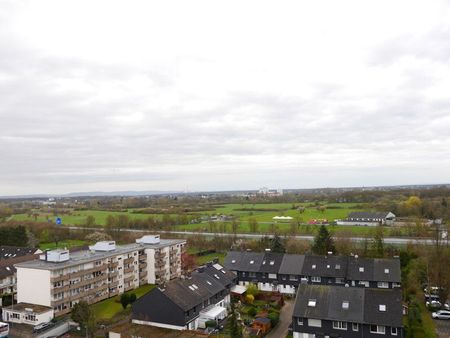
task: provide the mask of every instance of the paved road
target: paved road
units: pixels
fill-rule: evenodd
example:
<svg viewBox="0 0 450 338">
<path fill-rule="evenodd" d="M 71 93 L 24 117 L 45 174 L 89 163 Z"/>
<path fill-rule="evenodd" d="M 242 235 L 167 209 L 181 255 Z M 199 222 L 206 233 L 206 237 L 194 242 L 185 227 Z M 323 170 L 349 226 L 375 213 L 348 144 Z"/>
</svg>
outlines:
<svg viewBox="0 0 450 338">
<path fill-rule="evenodd" d="M 437 333 L 439 338 L 450 338 L 450 320 L 437 320 L 435 319 L 434 321 L 436 325 Z"/>
<path fill-rule="evenodd" d="M 292 321 L 292 317 L 294 305 L 294 301 L 295 300 L 291 299 L 285 301 L 285 304 L 281 310 L 280 314 L 280 318 L 279 322 L 276 327 L 272 330 L 270 332 L 266 337 L 267 338 L 283 338 L 287 336 L 288 332 L 288 328 Z"/>
<path fill-rule="evenodd" d="M 405 238 L 387 237 L 383 239 L 385 244 L 403 244 L 414 243 L 419 244 L 434 245 L 435 243 L 434 239 L 412 238 Z M 159 233 L 174 234 L 186 236 L 198 236 L 198 235 L 214 237 L 218 236 L 221 237 L 234 237 L 234 234 L 230 233 L 214 233 L 204 232 L 182 231 L 165 231 L 159 230 L 157 231 L 153 231 Z M 270 234 L 258 234 L 238 233 L 235 237 L 241 238 L 245 238 L 256 239 L 264 237 Z M 64 228 L 75 230 L 83 230 L 100 231 L 104 231 L 104 228 L 83 227 L 77 226 L 65 226 Z M 122 229 L 119 231 L 138 233 L 152 233 L 148 230 L 136 229 Z M 288 236 L 293 238 L 312 241 L 315 236 L 305 235 Z M 364 241 L 367 238 L 359 237 L 351 237 L 350 240 L 356 242 Z"/>
</svg>

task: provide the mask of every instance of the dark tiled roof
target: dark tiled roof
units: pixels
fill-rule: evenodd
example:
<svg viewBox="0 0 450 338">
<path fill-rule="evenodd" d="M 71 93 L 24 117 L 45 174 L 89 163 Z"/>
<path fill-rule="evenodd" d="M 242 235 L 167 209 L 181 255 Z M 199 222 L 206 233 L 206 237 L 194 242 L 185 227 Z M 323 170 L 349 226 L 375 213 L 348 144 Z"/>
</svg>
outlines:
<svg viewBox="0 0 450 338">
<path fill-rule="evenodd" d="M 348 218 L 356 218 L 363 219 L 361 218 L 368 219 L 381 219 L 386 218 L 386 216 L 390 213 L 388 212 L 351 212 L 350 214 L 349 212 Z"/>
<path fill-rule="evenodd" d="M 236 278 L 237 277 L 235 273 L 223 268 L 223 266 L 220 270 L 219 265 L 215 264 L 216 265 L 206 266 L 204 269 L 204 273 L 211 277 L 215 278 L 216 280 L 224 286 L 229 286 L 227 285 L 233 284 Z"/>
<path fill-rule="evenodd" d="M 348 260 L 347 278 L 351 280 L 367 281 L 371 281 L 373 279 L 374 261 L 373 259 L 365 258 L 361 258 L 349 257 Z"/>
<path fill-rule="evenodd" d="M 343 256 L 326 256 L 306 255 L 305 258 L 302 271 L 302 275 L 309 276 L 334 277 L 339 277 L 343 278 L 346 276 L 347 266 L 347 257 Z"/>
<path fill-rule="evenodd" d="M 281 263 L 279 271 L 280 274 L 293 275 L 301 275 L 305 256 L 303 255 L 285 254 L 283 257 L 282 263 Z"/>
<path fill-rule="evenodd" d="M 2 260 L 14 258 L 27 255 L 32 255 L 36 253 L 41 253 L 42 251 L 38 249 L 34 248 L 22 247 L 4 246 L 0 246 L 0 260 Z"/>
<path fill-rule="evenodd" d="M 401 279 L 401 274 L 400 259 L 374 259 L 374 272 L 373 279 L 377 281 L 381 281 L 394 282 L 400 283 Z"/>
<path fill-rule="evenodd" d="M 364 322 L 370 324 L 393 326 L 398 327 L 402 326 L 402 298 L 400 288 L 394 289 L 365 289 L 364 316 Z M 380 311 L 380 305 L 386 305 L 386 311 Z"/>
<path fill-rule="evenodd" d="M 0 280 L 10 276 L 13 276 L 16 270 L 15 269 L 13 265 L 0 265 Z"/>
<path fill-rule="evenodd" d="M 257 272 L 259 271 L 264 257 L 264 253 L 250 252 L 229 252 L 225 260 L 224 265 L 226 268 L 235 271 L 240 271 Z"/>
<path fill-rule="evenodd" d="M 402 326 L 402 302 L 400 289 L 372 289 L 353 287 L 348 287 L 321 285 L 311 285 L 301 284 L 298 291 L 294 308 L 293 316 L 297 317 L 327 320 L 331 320 L 400 327 Z M 386 306 L 386 311 L 380 311 L 380 305 Z M 348 302 L 348 309 L 345 308 L 343 302 Z M 315 306 L 309 306 L 309 302 L 315 302 Z"/>
<path fill-rule="evenodd" d="M 184 310 L 186 311 L 193 308 L 195 306 L 200 304 L 211 297 L 220 292 L 226 290 L 226 287 L 219 281 L 215 278 L 204 272 L 194 272 L 191 278 L 183 280 L 179 279 L 171 281 L 167 283 L 162 293 L 174 303 Z"/>
<path fill-rule="evenodd" d="M 261 272 L 270 273 L 278 273 L 280 267 L 282 263 L 283 257 L 284 254 L 278 253 L 265 252 L 264 257 L 259 271 Z"/>
</svg>

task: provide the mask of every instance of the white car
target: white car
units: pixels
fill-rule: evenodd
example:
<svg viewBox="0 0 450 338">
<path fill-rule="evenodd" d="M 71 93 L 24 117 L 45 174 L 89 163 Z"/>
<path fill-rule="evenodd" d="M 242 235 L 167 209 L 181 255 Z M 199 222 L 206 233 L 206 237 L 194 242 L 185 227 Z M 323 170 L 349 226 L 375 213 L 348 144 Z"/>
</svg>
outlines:
<svg viewBox="0 0 450 338">
<path fill-rule="evenodd" d="M 433 312 L 432 314 L 432 318 L 439 319 L 445 319 L 450 320 L 450 311 L 444 310 L 440 310 L 436 312 Z"/>
</svg>

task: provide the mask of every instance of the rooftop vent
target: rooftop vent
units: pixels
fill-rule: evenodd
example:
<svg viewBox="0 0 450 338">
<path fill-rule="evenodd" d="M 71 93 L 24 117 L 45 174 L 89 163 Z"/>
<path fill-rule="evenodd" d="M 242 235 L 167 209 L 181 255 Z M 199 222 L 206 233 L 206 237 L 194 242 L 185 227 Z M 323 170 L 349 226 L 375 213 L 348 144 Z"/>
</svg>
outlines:
<svg viewBox="0 0 450 338">
<path fill-rule="evenodd" d="M 46 251 L 44 254 L 40 255 L 40 260 L 44 261 L 53 262 L 64 262 L 69 260 L 70 259 L 70 255 L 69 250 L 65 250 L 58 249 L 54 250 Z"/>
<path fill-rule="evenodd" d="M 386 305 L 382 304 L 380 304 L 379 307 L 379 311 L 382 312 L 386 312 Z"/>
<path fill-rule="evenodd" d="M 316 300 L 314 299 L 309 299 L 308 303 L 308 307 L 315 307 L 316 305 Z"/>
<path fill-rule="evenodd" d="M 349 302 L 347 301 L 343 301 L 342 305 L 342 309 L 348 309 L 349 307 Z"/>
<path fill-rule="evenodd" d="M 92 246 L 89 246 L 89 249 L 93 251 L 98 251 L 107 252 L 112 251 L 116 249 L 116 242 L 114 241 L 101 241 Z"/>
<path fill-rule="evenodd" d="M 136 239 L 136 243 L 141 244 L 159 244 L 160 242 L 160 235 L 146 235 L 138 239 Z"/>
<path fill-rule="evenodd" d="M 359 267 L 359 272 L 364 272 L 364 267 Z"/>
<path fill-rule="evenodd" d="M 389 274 L 389 269 L 384 269 L 384 273 L 387 274 Z"/>
</svg>

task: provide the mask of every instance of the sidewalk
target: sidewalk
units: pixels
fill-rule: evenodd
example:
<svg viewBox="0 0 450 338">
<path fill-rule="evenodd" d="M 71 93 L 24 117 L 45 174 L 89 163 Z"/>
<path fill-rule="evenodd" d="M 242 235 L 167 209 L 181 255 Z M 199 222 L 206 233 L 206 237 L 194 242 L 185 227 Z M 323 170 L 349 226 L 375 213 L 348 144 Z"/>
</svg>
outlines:
<svg viewBox="0 0 450 338">
<path fill-rule="evenodd" d="M 288 333 L 288 328 L 292 321 L 292 317 L 294 305 L 294 299 L 290 300 L 285 300 L 285 304 L 281 310 L 279 323 L 277 325 L 274 329 L 270 331 L 266 338 L 285 338 Z"/>
</svg>

